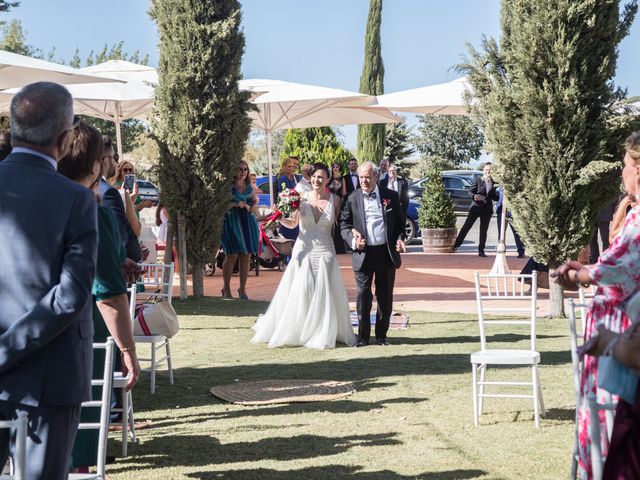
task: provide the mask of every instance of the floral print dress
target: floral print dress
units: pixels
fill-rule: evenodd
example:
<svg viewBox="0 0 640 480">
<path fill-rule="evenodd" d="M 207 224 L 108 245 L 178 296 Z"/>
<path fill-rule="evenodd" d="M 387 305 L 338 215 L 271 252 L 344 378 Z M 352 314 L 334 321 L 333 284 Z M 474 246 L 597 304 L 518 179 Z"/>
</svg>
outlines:
<svg viewBox="0 0 640 480">
<path fill-rule="evenodd" d="M 599 326 L 604 325 L 607 329 L 620 333 L 628 328 L 630 321 L 622 309 L 624 300 L 640 287 L 640 205 L 631 210 L 627 216 L 623 228 L 607 250 L 603 252 L 598 262 L 590 272 L 593 281 L 598 287 L 587 314 L 584 339 L 586 341 L 596 334 Z M 602 403 L 604 394 L 598 389 L 598 358 L 587 355 L 584 359 L 580 385 L 580 396 L 578 406 L 578 457 L 579 477 L 583 479 L 593 478 L 591 462 L 590 416 L 588 398 L 592 392 Z M 602 433 L 601 443 L 602 453 L 606 455 L 609 444 L 606 432 L 604 411 L 600 411 L 599 419 Z M 613 395 L 613 401 L 617 401 L 617 397 Z"/>
</svg>

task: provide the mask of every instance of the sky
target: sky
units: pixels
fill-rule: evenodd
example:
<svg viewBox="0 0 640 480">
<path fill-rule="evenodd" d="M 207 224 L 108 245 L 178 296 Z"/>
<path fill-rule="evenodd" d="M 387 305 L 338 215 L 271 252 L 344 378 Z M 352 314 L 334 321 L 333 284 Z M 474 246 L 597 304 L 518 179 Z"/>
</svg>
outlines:
<svg viewBox="0 0 640 480">
<path fill-rule="evenodd" d="M 362 63 L 369 0 L 240 0 L 243 12 L 243 29 L 247 40 L 242 70 L 245 78 L 269 78 L 358 91 Z M 499 37 L 499 0 L 384 0 L 381 33 L 382 52 L 385 71 L 385 93 L 445 82 L 461 76 L 451 69 L 463 59 L 467 43 L 478 47 L 483 35 Z M 57 59 L 70 60 L 77 47 L 83 60 L 92 51 L 124 40 L 125 51 L 149 54 L 150 65 L 158 66 L 158 39 L 155 25 L 147 14 L 150 4 L 149 0 L 22 0 L 22 4 L 0 18 L 22 20 L 28 43 L 46 52 L 55 47 Z M 630 34 L 621 44 L 616 84 L 629 90 L 629 95 L 640 95 L 640 19 L 636 18 Z M 356 127 L 344 127 L 345 143 L 352 149 L 355 145 Z"/>
</svg>

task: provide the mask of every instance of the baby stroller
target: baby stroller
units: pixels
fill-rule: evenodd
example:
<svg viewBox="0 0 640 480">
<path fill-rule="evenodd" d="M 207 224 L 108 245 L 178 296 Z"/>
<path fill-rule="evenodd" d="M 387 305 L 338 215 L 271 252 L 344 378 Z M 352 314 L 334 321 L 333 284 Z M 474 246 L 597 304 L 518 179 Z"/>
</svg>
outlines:
<svg viewBox="0 0 640 480">
<path fill-rule="evenodd" d="M 278 268 L 281 272 L 285 271 L 287 264 L 286 258 L 291 255 L 293 247 L 294 240 L 284 238 L 279 232 L 278 228 L 279 223 L 276 221 L 268 225 L 264 223 L 260 225 L 260 245 L 258 259 L 259 265 L 265 268 Z"/>
<path fill-rule="evenodd" d="M 221 269 L 225 259 L 225 255 L 221 247 L 215 257 L 215 262 L 207 263 L 203 266 L 203 274 L 206 276 L 211 276 L 216 272 L 216 268 Z M 259 274 L 259 267 L 258 256 L 252 253 L 250 263 L 250 271 L 254 270 L 257 277 Z M 238 273 L 239 269 L 237 260 L 234 268 L 233 273 Z"/>
</svg>

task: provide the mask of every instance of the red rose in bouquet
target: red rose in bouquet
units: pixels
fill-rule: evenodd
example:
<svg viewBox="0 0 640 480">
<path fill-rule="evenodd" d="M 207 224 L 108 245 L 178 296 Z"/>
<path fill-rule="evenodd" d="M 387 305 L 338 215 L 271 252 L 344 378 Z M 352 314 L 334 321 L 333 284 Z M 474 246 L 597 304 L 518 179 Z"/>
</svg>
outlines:
<svg viewBox="0 0 640 480">
<path fill-rule="evenodd" d="M 286 218 L 290 217 L 294 212 L 298 211 L 300 204 L 300 194 L 295 189 L 291 188 L 292 189 L 286 188 L 283 183 L 283 188 L 278 197 L 277 204 L 276 202 L 274 213 L 267 218 L 264 224 L 264 228 L 268 228 L 277 220 L 283 216 Z"/>
</svg>

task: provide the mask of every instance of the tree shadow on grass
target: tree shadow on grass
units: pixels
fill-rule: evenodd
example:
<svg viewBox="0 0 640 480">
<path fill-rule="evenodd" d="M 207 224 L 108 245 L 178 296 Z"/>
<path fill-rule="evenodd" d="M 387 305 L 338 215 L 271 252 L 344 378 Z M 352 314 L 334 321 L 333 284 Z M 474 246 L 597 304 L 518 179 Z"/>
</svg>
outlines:
<svg viewBox="0 0 640 480">
<path fill-rule="evenodd" d="M 136 446 L 135 457 L 132 461 L 134 465 L 127 465 L 127 460 L 108 469 L 114 473 L 118 473 L 145 468 L 155 468 L 185 466 L 197 466 L 245 462 L 254 462 L 264 460 L 286 461 L 316 458 L 341 454 L 353 448 L 395 446 L 403 443 L 396 438 L 398 433 L 389 433 L 354 435 L 339 437 L 333 437 L 314 435 L 299 435 L 288 437 L 270 437 L 251 442 L 220 443 L 216 438 L 208 435 L 176 435 L 156 436 Z"/>
<path fill-rule="evenodd" d="M 455 343 L 456 345 L 463 344 L 480 344 L 480 337 L 476 335 L 443 337 L 431 337 L 427 338 L 421 337 L 403 337 L 397 336 L 392 333 L 390 338 L 395 345 L 431 345 L 450 344 Z M 529 341 L 530 337 L 528 334 L 496 334 L 487 336 L 487 341 L 489 344 L 494 343 L 516 343 L 522 341 Z M 544 339 L 563 338 L 565 335 L 536 335 L 537 340 Z"/>
<path fill-rule="evenodd" d="M 478 478 L 485 476 L 487 472 L 480 470 L 466 470 L 460 469 L 441 472 L 426 472 L 415 475 L 403 475 L 389 470 L 371 471 L 361 471 L 361 467 L 337 465 L 320 466 L 294 470 L 274 470 L 261 468 L 248 470 L 222 471 L 196 472 L 187 475 L 190 477 L 201 480 L 205 480 L 222 478 L 230 480 L 330 480 L 348 478 L 358 480 L 462 480 Z"/>
<path fill-rule="evenodd" d="M 544 418 L 548 420 L 552 420 L 575 423 L 576 416 L 576 412 L 575 408 L 551 408 L 546 410 L 546 414 Z"/>
<path fill-rule="evenodd" d="M 266 311 L 269 304 L 268 302 L 250 301 L 224 300 L 220 298 L 212 297 L 203 297 L 199 298 L 191 297 L 184 300 L 177 298 L 172 299 L 172 305 L 178 315 L 183 315 L 196 316 L 203 315 L 208 316 L 214 314 L 217 316 L 230 317 L 256 317 Z"/>
</svg>

